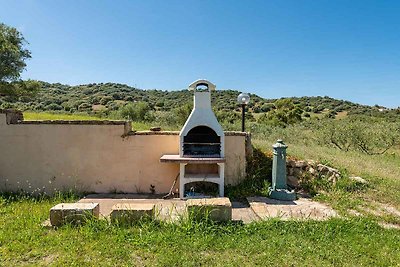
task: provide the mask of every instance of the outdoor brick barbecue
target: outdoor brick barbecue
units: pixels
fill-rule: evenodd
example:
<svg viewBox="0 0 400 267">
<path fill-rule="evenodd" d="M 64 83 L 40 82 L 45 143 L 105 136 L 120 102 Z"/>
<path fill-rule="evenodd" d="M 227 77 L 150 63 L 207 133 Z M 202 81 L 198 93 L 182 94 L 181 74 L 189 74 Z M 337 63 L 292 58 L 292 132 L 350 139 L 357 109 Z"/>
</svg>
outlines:
<svg viewBox="0 0 400 267">
<path fill-rule="evenodd" d="M 198 80 L 189 85 L 189 90 L 194 92 L 194 107 L 189 117 L 180 132 L 180 142 L 179 155 L 165 155 L 160 158 L 161 162 L 174 162 L 180 164 L 180 177 L 179 181 L 180 185 L 180 198 L 186 198 L 185 191 L 185 185 L 194 182 L 209 182 L 218 184 L 219 192 L 219 196 L 224 196 L 224 170 L 225 166 L 224 149 L 224 132 L 215 115 L 211 107 L 211 92 L 215 90 L 215 85 L 206 80 Z"/>
</svg>

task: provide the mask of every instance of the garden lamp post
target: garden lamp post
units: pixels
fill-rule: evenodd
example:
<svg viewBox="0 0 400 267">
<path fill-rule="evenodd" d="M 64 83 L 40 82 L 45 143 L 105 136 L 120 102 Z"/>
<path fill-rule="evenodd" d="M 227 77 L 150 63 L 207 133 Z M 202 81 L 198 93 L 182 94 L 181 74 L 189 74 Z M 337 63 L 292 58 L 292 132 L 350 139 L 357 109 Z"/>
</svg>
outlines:
<svg viewBox="0 0 400 267">
<path fill-rule="evenodd" d="M 241 103 L 242 109 L 242 132 L 245 132 L 245 108 L 248 103 L 249 103 L 250 99 L 250 98 L 249 94 L 245 93 L 240 93 L 238 96 L 237 100 L 240 105 Z"/>
</svg>

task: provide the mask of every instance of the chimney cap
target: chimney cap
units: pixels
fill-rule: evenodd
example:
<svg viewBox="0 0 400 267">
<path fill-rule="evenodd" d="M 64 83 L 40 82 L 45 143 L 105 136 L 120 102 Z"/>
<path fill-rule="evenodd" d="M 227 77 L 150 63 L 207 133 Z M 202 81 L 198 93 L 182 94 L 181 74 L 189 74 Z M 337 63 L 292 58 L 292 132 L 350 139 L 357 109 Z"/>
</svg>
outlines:
<svg viewBox="0 0 400 267">
<path fill-rule="evenodd" d="M 189 91 L 197 91 L 199 86 L 206 86 L 209 92 L 216 90 L 216 85 L 205 79 L 200 79 L 193 82 L 189 85 Z"/>
</svg>

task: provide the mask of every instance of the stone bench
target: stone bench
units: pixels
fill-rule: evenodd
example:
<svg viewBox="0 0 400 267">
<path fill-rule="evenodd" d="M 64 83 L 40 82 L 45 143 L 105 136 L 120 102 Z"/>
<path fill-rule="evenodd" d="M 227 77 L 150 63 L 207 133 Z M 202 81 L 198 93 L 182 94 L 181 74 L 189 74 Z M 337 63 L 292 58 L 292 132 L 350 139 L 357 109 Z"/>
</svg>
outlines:
<svg viewBox="0 0 400 267">
<path fill-rule="evenodd" d="M 60 226 L 66 223 L 76 224 L 80 224 L 88 219 L 93 218 L 99 218 L 99 203 L 60 203 L 50 209 L 50 222 L 52 226 Z"/>
<path fill-rule="evenodd" d="M 127 223 L 129 224 L 142 219 L 154 219 L 155 205 L 148 203 L 120 203 L 113 206 L 110 217 L 112 222 L 123 223 Z"/>
<path fill-rule="evenodd" d="M 202 219 L 207 218 L 213 221 L 223 222 L 232 220 L 232 205 L 229 198 L 222 197 L 220 198 L 212 198 L 192 199 L 188 199 L 186 203 L 189 218 L 196 219 Z"/>
</svg>

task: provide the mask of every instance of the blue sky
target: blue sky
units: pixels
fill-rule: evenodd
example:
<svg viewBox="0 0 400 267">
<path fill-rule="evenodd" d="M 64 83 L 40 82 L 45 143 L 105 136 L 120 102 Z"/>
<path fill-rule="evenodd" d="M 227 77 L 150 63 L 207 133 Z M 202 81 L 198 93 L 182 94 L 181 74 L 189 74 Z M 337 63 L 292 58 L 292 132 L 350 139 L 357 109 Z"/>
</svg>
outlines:
<svg viewBox="0 0 400 267">
<path fill-rule="evenodd" d="M 169 1 L 163 0 L 121 1 L 37 1 L 0 0 L 0 21 L 20 29 L 28 41 L 32 56 L 22 77 L 72 85 L 96 82 L 113 82 L 124 83 L 144 89 L 183 89 L 195 79 L 206 78 L 213 82 L 221 89 L 235 89 L 257 94 L 266 98 L 325 95 L 371 105 L 378 104 L 390 107 L 400 107 L 400 1 L 347 1 L 326 0 L 228 1 Z"/>
</svg>

